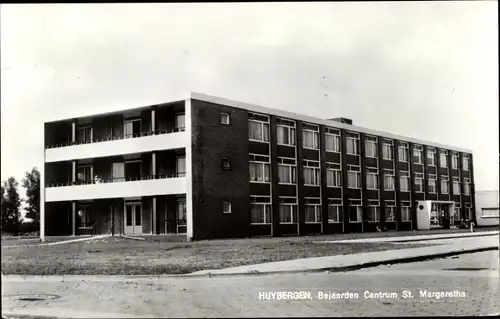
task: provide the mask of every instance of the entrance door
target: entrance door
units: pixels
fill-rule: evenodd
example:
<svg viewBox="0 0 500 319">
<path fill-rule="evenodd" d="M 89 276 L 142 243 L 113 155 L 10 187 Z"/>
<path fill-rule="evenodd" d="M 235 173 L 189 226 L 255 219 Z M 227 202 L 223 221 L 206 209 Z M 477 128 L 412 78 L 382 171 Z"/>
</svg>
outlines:
<svg viewBox="0 0 500 319">
<path fill-rule="evenodd" d="M 126 203 L 125 205 L 124 218 L 125 222 L 124 231 L 125 235 L 142 235 L 142 208 L 141 203 Z"/>
</svg>

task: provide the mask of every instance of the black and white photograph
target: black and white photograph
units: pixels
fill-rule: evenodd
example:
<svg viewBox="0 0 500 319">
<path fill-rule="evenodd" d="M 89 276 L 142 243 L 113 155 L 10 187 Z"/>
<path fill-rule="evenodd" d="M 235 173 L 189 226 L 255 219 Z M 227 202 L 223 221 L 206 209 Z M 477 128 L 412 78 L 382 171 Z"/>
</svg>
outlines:
<svg viewBox="0 0 500 319">
<path fill-rule="evenodd" d="M 2 319 L 59 318 L 179 318 L 500 316 L 499 208 L 500 203 L 498 1 L 316 1 L 296 2 L 0 3 L 1 215 L 1 269 Z"/>
</svg>

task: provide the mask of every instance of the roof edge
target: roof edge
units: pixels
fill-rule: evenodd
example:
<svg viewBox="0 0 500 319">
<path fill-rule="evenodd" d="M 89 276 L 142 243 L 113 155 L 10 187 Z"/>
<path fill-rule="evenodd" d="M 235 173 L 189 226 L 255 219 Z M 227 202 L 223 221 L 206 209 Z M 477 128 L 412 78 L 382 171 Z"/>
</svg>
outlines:
<svg viewBox="0 0 500 319">
<path fill-rule="evenodd" d="M 282 117 L 333 127 L 349 130 L 372 135 L 377 135 L 399 140 L 441 148 L 454 150 L 456 151 L 468 153 L 473 153 L 472 150 L 449 145 L 442 144 L 430 141 L 427 141 L 390 133 L 342 123 L 301 114 L 282 110 L 234 100 L 219 97 L 197 92 L 191 92 L 190 97 L 193 99 L 244 109 L 259 113 L 266 113 Z"/>
</svg>

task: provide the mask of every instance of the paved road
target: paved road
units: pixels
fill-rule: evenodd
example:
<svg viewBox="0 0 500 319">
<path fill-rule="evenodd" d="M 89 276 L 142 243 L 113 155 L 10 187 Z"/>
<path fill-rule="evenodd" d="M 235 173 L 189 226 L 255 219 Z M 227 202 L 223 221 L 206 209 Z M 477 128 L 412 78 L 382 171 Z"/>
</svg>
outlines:
<svg viewBox="0 0 500 319">
<path fill-rule="evenodd" d="M 459 315 L 490 315 L 499 313 L 500 287 L 498 271 L 499 256 L 498 250 L 418 263 L 383 266 L 344 273 L 327 273 L 263 276 L 194 278 L 109 282 L 5 282 L 2 313 L 32 314 L 42 316 L 81 317 L 187 317 L 220 316 L 225 317 L 296 316 L 418 316 Z M 301 291 L 306 300 L 277 300 L 261 293 Z M 20 294 L 54 294 L 61 298 L 45 301 L 16 301 Z M 358 293 L 358 298 L 325 300 L 317 298 L 319 292 Z M 389 295 L 384 298 L 365 298 L 365 291 L 372 293 L 397 293 L 396 299 Z M 448 297 L 420 297 L 420 291 L 456 294 Z M 444 270 L 454 268 L 487 268 L 482 270 Z M 406 299 L 403 291 L 410 291 L 412 298 L 406 293 Z M 259 300 L 259 294 L 265 298 Z M 312 300 L 307 297 L 310 292 Z"/>
</svg>

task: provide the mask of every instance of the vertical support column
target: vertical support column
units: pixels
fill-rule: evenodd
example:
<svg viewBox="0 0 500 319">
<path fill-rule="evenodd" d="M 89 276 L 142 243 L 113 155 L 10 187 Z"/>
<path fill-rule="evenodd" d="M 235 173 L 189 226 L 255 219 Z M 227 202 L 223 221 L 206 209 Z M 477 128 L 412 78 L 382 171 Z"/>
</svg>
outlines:
<svg viewBox="0 0 500 319">
<path fill-rule="evenodd" d="M 322 124 L 319 127 L 319 139 L 320 143 L 319 144 L 320 148 L 319 152 L 320 164 L 320 171 L 321 193 L 321 213 L 322 217 L 321 222 L 321 233 L 324 234 L 328 232 L 328 199 L 326 195 L 327 184 L 326 169 L 326 149 L 325 132 L 325 128 Z"/>
<path fill-rule="evenodd" d="M 278 185 L 278 159 L 277 152 L 278 154 L 277 137 L 277 121 L 275 115 L 270 115 L 270 155 L 271 177 L 271 212 L 272 216 L 271 221 L 271 236 L 275 237 L 279 235 L 279 208 Z"/>
<path fill-rule="evenodd" d="M 76 182 L 76 161 L 73 160 L 72 163 L 72 183 L 75 184 Z"/>
<path fill-rule="evenodd" d="M 346 136 L 346 131 L 343 129 L 341 129 L 341 135 L 340 139 L 341 139 L 340 145 L 341 149 L 342 177 L 342 201 L 343 207 L 342 211 L 343 219 L 343 233 L 348 233 L 350 230 L 349 223 L 350 213 L 349 197 L 348 182 L 347 161 L 346 146 L 347 141 Z"/>
<path fill-rule="evenodd" d="M 74 200 L 72 203 L 72 235 L 75 236 L 76 234 L 76 203 Z"/>
<path fill-rule="evenodd" d="M 476 205 L 475 204 L 475 185 L 473 167 L 474 169 L 473 161 L 473 157 L 472 153 L 470 153 L 469 157 L 470 183 L 471 181 L 470 188 L 470 193 L 471 213 L 470 220 L 474 222 L 477 227 Z"/>
<path fill-rule="evenodd" d="M 40 225 L 39 227 L 40 239 L 43 243 L 45 240 L 45 185 L 46 187 L 45 180 L 45 175 L 46 167 L 45 162 L 46 156 L 45 152 L 46 146 L 45 142 L 46 144 L 45 138 L 46 140 L 47 125 L 44 123 L 43 139 L 44 139 L 43 143 L 44 147 L 44 154 L 43 161 L 42 165 L 40 165 L 40 196 Z"/>
<path fill-rule="evenodd" d="M 76 142 L 76 120 L 72 120 L 72 133 L 71 142 L 74 143 Z"/>
<path fill-rule="evenodd" d="M 381 136 L 377 136 L 378 144 L 377 142 L 378 150 L 377 148 L 378 164 L 378 180 L 379 188 L 378 186 L 379 202 L 379 216 L 380 218 L 379 223 L 382 228 L 386 228 L 385 202 L 386 197 L 385 194 L 385 185 L 383 161 L 384 161 L 383 156 L 383 152 L 384 138 Z M 394 146 L 394 140 L 393 142 L 393 148 Z"/>
<path fill-rule="evenodd" d="M 396 230 L 399 230 L 399 228 L 401 224 L 401 209 L 400 200 L 401 202 L 400 193 L 400 187 L 401 189 L 400 181 L 399 158 L 399 149 L 400 141 L 398 140 L 394 140 L 393 143 L 393 153 L 394 155 L 393 162 L 395 181 L 395 197 L 396 213 L 395 211 L 396 217 L 395 215 L 396 223 Z"/>
<path fill-rule="evenodd" d="M 365 143 L 366 135 L 363 133 L 359 133 L 359 159 L 361 175 L 361 189 L 362 211 L 362 221 L 361 223 L 362 227 L 361 232 L 364 232 L 365 225 L 367 225 L 367 214 L 368 200 L 366 194 L 367 190 L 366 169 L 365 161 L 366 157 L 366 147 Z M 378 167 L 379 173 L 380 175 L 380 160 L 379 158 L 377 163 Z M 377 138 L 377 144 L 380 143 L 378 136 Z M 380 189 L 379 191 L 379 201 L 380 199 Z"/>
<path fill-rule="evenodd" d="M 411 218 L 412 230 L 416 230 L 417 228 L 417 210 L 415 186 L 415 171 L 413 161 L 414 144 L 412 143 L 408 143 L 409 152 L 408 156 L 409 162 L 410 182 L 410 186 L 411 194 L 410 192 L 411 212 Z"/>
<path fill-rule="evenodd" d="M 304 191 L 303 154 L 303 121 L 296 121 L 296 139 L 297 161 L 297 186 L 298 184 L 297 193 L 297 205 L 298 203 L 297 211 L 297 215 L 298 219 L 297 224 L 297 234 L 302 236 L 305 223 L 305 210 Z"/>
<path fill-rule="evenodd" d="M 157 218 L 156 200 L 156 196 L 155 195 L 152 199 L 152 232 L 153 234 L 157 234 L 156 226 L 157 222 L 156 220 Z"/>
<path fill-rule="evenodd" d="M 156 121 L 155 110 L 154 107 L 151 111 L 151 130 L 153 134 L 156 130 Z"/>
<path fill-rule="evenodd" d="M 153 152 L 152 155 L 151 170 L 151 174 L 153 177 L 153 179 L 156 179 L 157 172 L 156 167 L 156 152 Z"/>
<path fill-rule="evenodd" d="M 192 101 L 190 97 L 185 101 L 185 133 L 188 139 L 188 143 L 186 145 L 186 156 L 185 160 L 186 170 L 185 179 L 187 184 L 186 187 L 186 208 L 187 240 L 190 241 L 194 239 L 194 221 L 195 223 L 193 208 L 193 204 L 192 161 Z"/>
</svg>

